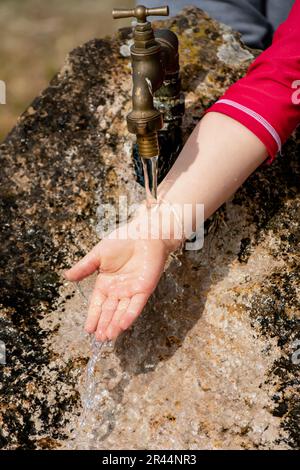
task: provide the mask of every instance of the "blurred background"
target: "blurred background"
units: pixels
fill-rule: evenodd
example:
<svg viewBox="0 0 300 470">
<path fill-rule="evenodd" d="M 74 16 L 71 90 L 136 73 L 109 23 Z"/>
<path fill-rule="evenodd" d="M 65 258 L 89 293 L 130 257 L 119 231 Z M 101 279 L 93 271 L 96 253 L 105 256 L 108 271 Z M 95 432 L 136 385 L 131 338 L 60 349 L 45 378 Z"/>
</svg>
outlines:
<svg viewBox="0 0 300 470">
<path fill-rule="evenodd" d="M 119 21 L 112 21 L 111 11 L 113 7 L 131 7 L 135 5 L 135 0 L 4 0 L 0 0 L 0 79 L 6 83 L 6 105 L 0 105 L 0 142 L 14 125 L 18 117 L 26 108 L 35 96 L 46 87 L 49 81 L 60 68 L 68 52 L 80 44 L 96 37 L 103 37 L 112 33 L 122 26 L 130 24 L 129 20 Z"/>
</svg>

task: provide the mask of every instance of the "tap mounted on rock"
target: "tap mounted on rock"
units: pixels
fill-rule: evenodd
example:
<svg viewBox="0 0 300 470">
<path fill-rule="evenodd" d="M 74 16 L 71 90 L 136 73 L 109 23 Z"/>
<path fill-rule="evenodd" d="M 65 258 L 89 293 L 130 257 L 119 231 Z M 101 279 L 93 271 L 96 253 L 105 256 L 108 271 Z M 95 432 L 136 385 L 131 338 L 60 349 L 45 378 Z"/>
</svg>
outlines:
<svg viewBox="0 0 300 470">
<path fill-rule="evenodd" d="M 133 32 L 134 43 L 131 48 L 132 71 L 133 75 L 132 110 L 127 117 L 128 130 L 137 136 L 137 145 L 134 151 L 135 165 L 138 181 L 143 184 L 143 173 L 140 158 L 147 159 L 159 156 L 158 173 L 158 180 L 162 179 L 175 161 L 182 146 L 181 137 L 181 123 L 184 112 L 184 101 L 180 85 L 180 73 L 178 47 L 178 39 L 175 33 L 167 29 L 159 29 L 154 31 L 151 24 L 147 19 L 148 16 L 168 16 L 170 10 L 167 6 L 156 8 L 148 8 L 140 5 L 133 9 L 126 10 L 122 9 L 113 9 L 113 18 L 123 18 L 134 17 L 137 21 Z"/>
</svg>

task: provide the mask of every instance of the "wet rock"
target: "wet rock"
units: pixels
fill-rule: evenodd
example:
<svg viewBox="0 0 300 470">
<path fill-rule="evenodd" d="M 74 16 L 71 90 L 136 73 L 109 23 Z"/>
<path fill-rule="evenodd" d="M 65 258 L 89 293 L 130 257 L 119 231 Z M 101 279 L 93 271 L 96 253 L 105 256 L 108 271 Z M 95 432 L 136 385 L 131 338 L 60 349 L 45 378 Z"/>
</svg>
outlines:
<svg viewBox="0 0 300 470">
<path fill-rule="evenodd" d="M 140 320 L 113 346 L 105 346 L 96 367 L 95 390 L 99 401 L 96 415 L 88 419 L 74 446 L 101 448 L 188 448 L 192 449 L 271 448 L 299 448 L 299 368 L 297 352 L 299 336 L 299 133 L 295 133 L 272 166 L 262 166 L 207 224 L 207 235 L 204 249 L 198 252 L 186 252 L 168 268 Z M 131 80 L 129 59 L 119 52 L 131 37 L 123 32 L 120 37 L 109 40 L 94 40 L 71 52 L 62 70 L 22 116 L 1 147 L 1 255 L 0 266 L 1 339 L 6 347 L 6 366 L 1 365 L 1 446 L 6 449 L 27 448 L 41 449 L 65 446 L 76 424 L 81 408 L 80 395 L 83 391 L 85 366 L 91 351 L 90 342 L 82 330 L 86 307 L 78 290 L 62 280 L 62 271 L 91 248 L 98 238 L 100 203 L 116 203 L 119 195 L 126 195 L 132 203 L 143 195 L 134 180 L 131 158 L 132 137 L 127 133 L 125 117 L 130 107 Z M 257 52 L 243 46 L 238 35 L 195 8 L 187 8 L 184 13 L 163 23 L 179 34 L 183 84 L 187 109 L 183 129 L 187 137 L 207 107 L 217 99 L 229 85 L 242 76 Z M 80 286 L 86 294 L 91 288 L 92 279 Z"/>
</svg>

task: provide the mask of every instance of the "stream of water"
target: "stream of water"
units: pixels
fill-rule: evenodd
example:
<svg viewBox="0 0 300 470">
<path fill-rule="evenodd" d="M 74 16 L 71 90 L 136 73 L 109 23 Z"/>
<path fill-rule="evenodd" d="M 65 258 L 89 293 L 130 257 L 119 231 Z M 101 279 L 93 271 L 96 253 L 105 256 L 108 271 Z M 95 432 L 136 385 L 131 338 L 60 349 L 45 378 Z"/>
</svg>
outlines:
<svg viewBox="0 0 300 470">
<path fill-rule="evenodd" d="M 150 158 L 141 158 L 143 168 L 145 188 L 146 200 L 148 207 L 151 203 L 156 202 L 157 198 L 157 188 L 158 166 L 158 156 Z"/>
<path fill-rule="evenodd" d="M 94 444 L 104 439 L 111 426 L 115 407 L 114 401 L 110 400 L 109 392 L 96 377 L 96 372 L 101 364 L 102 359 L 104 370 L 106 366 L 106 362 L 105 358 L 110 355 L 113 348 L 113 342 L 107 342 L 104 343 L 91 339 L 91 356 L 86 367 L 85 376 L 82 386 L 81 397 L 82 410 L 76 427 L 72 434 L 71 439 L 67 445 L 67 450 L 89 450 L 99 448 Z M 84 308 L 87 310 L 89 299 L 79 283 L 75 283 L 76 288 L 81 298 Z"/>
<path fill-rule="evenodd" d="M 91 347 L 92 353 L 87 365 L 81 396 L 82 410 L 79 418 L 78 425 L 74 431 L 68 444 L 66 449 L 91 450 L 100 448 L 94 444 L 103 441 L 113 425 L 118 406 L 114 399 L 109 392 L 97 378 L 99 370 L 102 366 L 105 372 L 105 359 L 109 355 L 113 348 L 113 342 L 108 342 L 102 343 L 93 339 L 91 343 Z M 142 159 L 144 175 L 146 200 L 147 207 L 157 200 L 157 185 L 158 163 L 158 157 L 154 157 L 149 159 Z M 87 309 L 89 301 L 89 297 L 81 287 L 80 283 L 75 283 L 76 288 L 82 300 L 85 309 Z M 127 373 L 123 373 L 121 379 L 124 382 L 128 381 Z"/>
</svg>

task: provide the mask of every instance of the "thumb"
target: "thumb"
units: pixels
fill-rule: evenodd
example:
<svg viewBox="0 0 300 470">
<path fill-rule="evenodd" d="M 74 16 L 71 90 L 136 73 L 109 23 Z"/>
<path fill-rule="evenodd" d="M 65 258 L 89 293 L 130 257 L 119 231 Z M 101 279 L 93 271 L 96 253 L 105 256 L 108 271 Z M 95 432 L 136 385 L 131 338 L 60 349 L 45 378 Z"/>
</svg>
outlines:
<svg viewBox="0 0 300 470">
<path fill-rule="evenodd" d="M 67 280 L 72 281 L 79 281 L 90 275 L 96 271 L 100 266 L 100 254 L 101 250 L 100 246 L 101 242 L 100 242 L 85 256 L 70 269 L 65 271 L 64 275 Z"/>
</svg>

